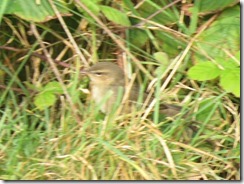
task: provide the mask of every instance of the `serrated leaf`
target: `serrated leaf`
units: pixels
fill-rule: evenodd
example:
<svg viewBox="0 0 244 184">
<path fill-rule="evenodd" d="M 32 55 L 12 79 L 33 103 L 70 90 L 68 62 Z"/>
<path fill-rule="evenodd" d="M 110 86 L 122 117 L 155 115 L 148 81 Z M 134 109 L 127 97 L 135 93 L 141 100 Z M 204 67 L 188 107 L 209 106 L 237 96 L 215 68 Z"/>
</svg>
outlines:
<svg viewBox="0 0 244 184">
<path fill-rule="evenodd" d="M 202 81 L 213 79 L 219 76 L 221 72 L 221 70 L 214 64 L 210 62 L 202 62 L 190 68 L 188 72 L 188 76 L 192 79 Z"/>
<path fill-rule="evenodd" d="M 45 92 L 43 93 L 39 93 L 39 94 L 35 96 L 34 101 L 34 103 L 38 109 L 43 110 L 48 107 L 53 105 L 54 104 L 56 100 L 56 96 L 53 93 L 49 92 Z"/>
<path fill-rule="evenodd" d="M 49 82 L 43 89 L 44 92 L 47 92 L 59 94 L 63 93 L 63 90 L 59 82 L 55 81 L 51 82 Z"/>
<path fill-rule="evenodd" d="M 100 8 L 102 12 L 106 17 L 109 20 L 117 24 L 119 24 L 125 26 L 130 26 L 131 24 L 126 14 L 121 12 L 121 11 L 118 10 L 107 6 L 100 6 Z"/>
<path fill-rule="evenodd" d="M 236 69 L 226 70 L 223 72 L 222 73 L 220 79 L 220 84 L 224 90 L 225 90 L 234 94 L 235 96 L 240 97 L 240 68 L 234 68 Z"/>
</svg>

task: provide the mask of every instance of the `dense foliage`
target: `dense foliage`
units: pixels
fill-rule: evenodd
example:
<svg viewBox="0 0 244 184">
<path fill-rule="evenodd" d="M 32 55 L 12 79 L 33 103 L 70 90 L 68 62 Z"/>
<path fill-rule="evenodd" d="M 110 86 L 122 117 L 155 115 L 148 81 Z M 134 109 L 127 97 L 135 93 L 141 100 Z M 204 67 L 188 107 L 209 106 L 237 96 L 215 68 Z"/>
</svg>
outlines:
<svg viewBox="0 0 244 184">
<path fill-rule="evenodd" d="M 5 0 L 0 2 L 0 151 L 0 179 L 9 180 L 146 180 L 240 180 L 240 115 L 239 111 L 240 101 L 240 6 L 237 0 L 177 0 L 173 1 L 167 0 L 75 0 L 71 1 L 59 0 Z M 136 72 L 136 82 L 149 92 L 154 93 L 155 99 L 183 106 L 180 116 L 169 118 L 161 118 L 157 111 L 149 117 L 146 109 L 126 115 L 104 116 L 88 97 L 88 79 L 79 74 L 80 69 L 100 61 L 108 61 L 115 62 L 124 69 L 131 79 Z"/>
</svg>

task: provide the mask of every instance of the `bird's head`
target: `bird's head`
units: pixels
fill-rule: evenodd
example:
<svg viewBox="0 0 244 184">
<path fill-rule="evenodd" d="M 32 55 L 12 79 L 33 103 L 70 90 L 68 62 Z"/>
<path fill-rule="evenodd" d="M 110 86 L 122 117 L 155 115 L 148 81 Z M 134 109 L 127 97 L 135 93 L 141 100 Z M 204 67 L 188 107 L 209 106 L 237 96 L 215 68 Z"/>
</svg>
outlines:
<svg viewBox="0 0 244 184">
<path fill-rule="evenodd" d="M 81 73 L 87 75 L 90 79 L 93 84 L 98 85 L 103 85 L 101 84 L 108 85 L 116 85 L 124 81 L 124 73 L 122 69 L 117 65 L 113 63 L 109 62 L 100 62 L 96 64 L 85 70 L 82 70 Z"/>
</svg>

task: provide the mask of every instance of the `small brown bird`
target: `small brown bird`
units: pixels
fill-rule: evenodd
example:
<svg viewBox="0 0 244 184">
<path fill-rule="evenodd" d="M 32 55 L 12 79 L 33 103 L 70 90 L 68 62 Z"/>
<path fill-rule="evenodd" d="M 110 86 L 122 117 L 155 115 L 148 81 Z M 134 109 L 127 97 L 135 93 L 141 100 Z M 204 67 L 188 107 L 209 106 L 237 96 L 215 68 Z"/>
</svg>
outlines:
<svg viewBox="0 0 244 184">
<path fill-rule="evenodd" d="M 87 75 L 90 79 L 91 96 L 97 105 L 101 104 L 101 102 L 105 100 L 100 109 L 103 113 L 107 114 L 111 112 L 113 108 L 115 103 L 118 99 L 119 96 L 122 97 L 120 100 L 121 103 L 124 93 L 125 95 L 126 84 L 126 80 L 125 75 L 122 69 L 117 65 L 113 63 L 109 62 L 99 62 L 86 70 L 82 70 L 81 73 Z M 130 89 L 128 96 L 126 100 L 127 104 L 123 104 L 122 113 L 127 113 L 132 112 L 133 109 L 138 100 L 139 94 L 139 88 L 137 85 L 133 85 Z M 181 107 L 169 104 L 164 104 L 160 104 L 160 113 L 161 113 L 167 116 L 173 116 L 179 113 L 181 109 Z M 145 100 L 147 96 L 146 92 L 142 100 Z"/>
</svg>

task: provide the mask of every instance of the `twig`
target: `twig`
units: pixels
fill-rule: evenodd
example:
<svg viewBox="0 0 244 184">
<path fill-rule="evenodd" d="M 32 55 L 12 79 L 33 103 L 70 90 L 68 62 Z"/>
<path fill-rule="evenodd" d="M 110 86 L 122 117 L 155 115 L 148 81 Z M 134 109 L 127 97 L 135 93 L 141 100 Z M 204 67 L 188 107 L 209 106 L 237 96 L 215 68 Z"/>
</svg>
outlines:
<svg viewBox="0 0 244 184">
<path fill-rule="evenodd" d="M 193 44 L 201 33 L 207 28 L 210 23 L 209 21 L 204 24 L 204 25 L 199 28 L 197 33 L 189 42 L 187 46 L 181 55 L 178 56 L 172 63 L 164 73 L 165 76 L 172 67 L 172 71 L 171 71 L 166 79 L 160 89 L 160 92 L 162 92 L 166 87 L 174 75 L 181 63 L 184 59 L 191 48 Z M 146 111 L 143 116 L 142 119 L 146 119 L 146 118 L 149 114 L 156 103 L 156 99 L 154 99 L 146 110 Z M 211 20 L 214 19 L 213 17 Z M 163 79 L 163 76 L 162 77 Z"/>
<path fill-rule="evenodd" d="M 83 62 L 83 63 L 85 66 L 89 66 L 88 62 L 87 62 L 85 57 L 84 56 L 81 52 L 77 44 L 72 36 L 72 35 L 69 30 L 62 17 L 56 6 L 54 4 L 53 0 L 49 0 L 49 2 L 51 5 L 58 19 L 69 39 L 74 47 L 76 52 L 80 58 Z"/>
<path fill-rule="evenodd" d="M 22 93 L 24 93 L 22 89 L 21 88 L 17 88 L 11 87 L 10 89 L 17 92 Z M 5 85 L 0 85 L 0 88 L 3 89 L 7 89 L 9 87 L 3 86 Z"/>
<path fill-rule="evenodd" d="M 112 32 L 97 16 L 92 13 L 92 11 L 79 0 L 73 0 L 91 16 L 102 28 L 111 38 L 122 50 L 124 50 L 127 55 L 132 59 L 139 69 L 145 73 L 145 75 L 147 75 L 149 79 L 153 79 L 153 78 L 149 72 L 146 69 L 134 55 L 130 53 L 130 51 L 126 48 L 121 40 L 117 39 L 115 35 Z"/>
<path fill-rule="evenodd" d="M 18 52 L 24 51 L 27 49 L 18 49 L 13 47 L 5 46 L 0 46 L 0 49 L 8 50 Z"/>
<path fill-rule="evenodd" d="M 9 50 L 11 51 L 22 52 L 22 51 L 27 52 L 26 49 L 17 49 L 13 47 L 5 46 L 0 46 L 0 49 Z M 71 65 L 67 63 L 57 60 L 53 59 L 54 62 L 59 65 L 67 68 L 71 68 Z M 47 62 L 48 58 L 44 55 L 42 55 L 35 52 L 31 53 L 30 54 L 30 55 L 35 56 L 42 59 L 42 60 L 46 60 Z"/>
<path fill-rule="evenodd" d="M 71 68 L 71 65 L 67 63 L 57 60 L 53 59 L 53 63 L 54 62 L 57 64 L 66 68 Z M 47 61 L 48 61 L 48 58 L 45 56 L 34 52 L 30 54 L 33 56 L 35 56 Z"/>
<path fill-rule="evenodd" d="M 68 101 L 73 114 L 77 122 L 80 123 L 81 121 L 80 117 L 78 115 L 78 110 L 75 106 L 70 95 L 69 94 L 66 87 L 65 86 L 63 82 L 60 74 L 50 54 L 46 48 L 42 40 L 40 35 L 37 30 L 36 25 L 33 23 L 32 22 L 30 26 L 32 31 L 39 43 L 43 50 L 43 51 L 47 58 L 47 60 L 49 63 L 57 79 L 61 85 L 62 88 L 65 96 L 66 96 L 67 100 Z"/>
</svg>

